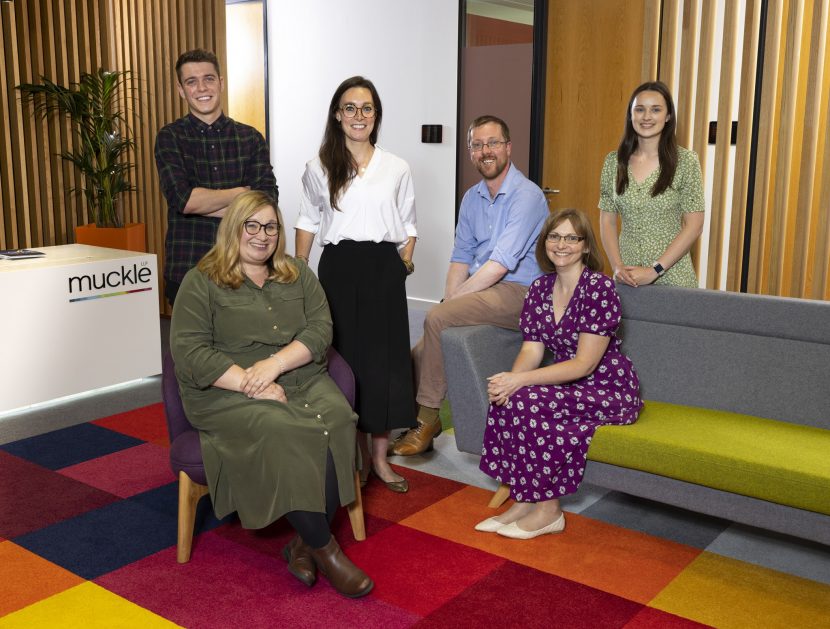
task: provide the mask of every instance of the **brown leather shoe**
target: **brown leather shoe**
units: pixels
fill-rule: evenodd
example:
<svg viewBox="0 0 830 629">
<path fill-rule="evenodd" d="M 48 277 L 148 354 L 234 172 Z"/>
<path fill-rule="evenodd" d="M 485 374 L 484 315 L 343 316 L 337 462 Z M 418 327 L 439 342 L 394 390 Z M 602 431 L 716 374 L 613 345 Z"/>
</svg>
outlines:
<svg viewBox="0 0 830 629">
<path fill-rule="evenodd" d="M 288 571 L 303 583 L 309 587 L 315 584 L 317 576 L 317 567 L 311 554 L 311 550 L 301 539 L 298 534 L 283 548 L 282 553 L 283 558 L 288 562 Z"/>
<path fill-rule="evenodd" d="M 440 420 L 436 420 L 433 424 L 427 424 L 418 418 L 416 428 L 407 431 L 399 436 L 390 446 L 390 453 L 401 456 L 410 456 L 433 450 L 433 439 L 442 433 L 442 428 Z"/>
<path fill-rule="evenodd" d="M 318 569 L 338 592 L 347 597 L 356 598 L 364 596 L 372 590 L 374 583 L 363 571 L 354 565 L 342 551 L 333 535 L 324 547 L 318 549 L 310 548 L 310 552 Z"/>
</svg>

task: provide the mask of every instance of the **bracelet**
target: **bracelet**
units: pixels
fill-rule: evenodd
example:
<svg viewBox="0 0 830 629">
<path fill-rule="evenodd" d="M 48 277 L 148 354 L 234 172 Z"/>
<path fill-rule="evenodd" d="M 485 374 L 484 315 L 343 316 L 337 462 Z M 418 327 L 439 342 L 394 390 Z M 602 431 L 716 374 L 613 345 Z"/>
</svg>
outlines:
<svg viewBox="0 0 830 629">
<path fill-rule="evenodd" d="M 307 263 L 309 262 L 309 257 L 305 255 L 297 254 L 296 253 L 294 257 L 297 259 L 301 259 Z"/>
<path fill-rule="evenodd" d="M 279 372 L 275 379 L 276 380 L 285 373 L 286 369 L 285 370 L 285 365 L 281 358 L 275 353 L 270 356 L 275 359 L 279 367 Z"/>
<path fill-rule="evenodd" d="M 410 260 L 404 259 L 401 260 L 406 268 L 406 274 L 410 276 L 413 272 L 414 274 L 415 267 L 414 263 Z"/>
</svg>

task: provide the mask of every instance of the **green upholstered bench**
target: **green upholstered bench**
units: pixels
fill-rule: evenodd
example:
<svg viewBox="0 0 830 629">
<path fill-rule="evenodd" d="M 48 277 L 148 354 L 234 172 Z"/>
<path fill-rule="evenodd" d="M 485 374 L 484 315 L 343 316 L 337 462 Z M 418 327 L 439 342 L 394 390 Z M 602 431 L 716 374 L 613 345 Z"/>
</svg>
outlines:
<svg viewBox="0 0 830 629">
<path fill-rule="evenodd" d="M 830 515 L 830 430 L 793 424 L 735 413 L 650 401 L 646 401 L 637 423 L 630 426 L 605 426 L 597 430 L 589 450 L 589 460 L 641 471 L 797 508 Z"/>
<path fill-rule="evenodd" d="M 638 422 L 630 426 L 608 426 L 598 429 L 588 452 L 585 482 L 719 517 L 830 544 L 830 303 L 826 302 L 671 287 L 618 287 L 623 309 L 622 348 L 632 359 L 640 379 L 645 406 Z M 510 368 L 521 342 L 520 333 L 487 326 L 445 329 L 442 339 L 455 436 L 459 450 L 480 455 L 487 409 L 486 376 Z"/>
</svg>

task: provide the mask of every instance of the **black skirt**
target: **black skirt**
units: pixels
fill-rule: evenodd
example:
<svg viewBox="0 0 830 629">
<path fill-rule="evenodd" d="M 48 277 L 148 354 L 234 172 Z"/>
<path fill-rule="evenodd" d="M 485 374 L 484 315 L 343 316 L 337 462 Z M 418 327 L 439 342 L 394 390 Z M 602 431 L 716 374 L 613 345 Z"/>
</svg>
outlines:
<svg viewBox="0 0 830 629">
<path fill-rule="evenodd" d="M 356 380 L 356 411 L 359 415 L 358 428 L 364 432 L 378 434 L 394 429 L 416 426 L 414 392 L 410 345 L 408 312 L 405 287 L 406 269 L 393 243 L 360 242 L 345 240 L 336 245 L 325 245 L 318 267 L 319 279 L 326 293 L 334 325 L 333 345 L 351 366 Z"/>
</svg>

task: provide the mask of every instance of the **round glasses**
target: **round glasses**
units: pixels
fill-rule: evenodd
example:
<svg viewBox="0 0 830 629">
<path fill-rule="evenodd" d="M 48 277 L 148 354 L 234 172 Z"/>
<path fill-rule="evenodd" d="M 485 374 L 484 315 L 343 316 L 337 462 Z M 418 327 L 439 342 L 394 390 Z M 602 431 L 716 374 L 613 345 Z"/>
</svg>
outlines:
<svg viewBox="0 0 830 629">
<path fill-rule="evenodd" d="M 357 107 L 355 104 L 350 103 L 340 107 L 340 109 L 346 118 L 354 118 L 359 110 L 365 119 L 375 117 L 376 109 L 372 104 L 365 104 L 361 107 Z"/>
<path fill-rule="evenodd" d="M 266 236 L 274 236 L 278 234 L 280 230 L 280 225 L 276 222 L 271 222 L 263 224 L 255 220 L 249 220 L 244 222 L 244 228 L 247 234 L 254 236 L 264 229 Z"/>
<path fill-rule="evenodd" d="M 487 142 L 476 141 L 469 144 L 470 151 L 474 153 L 481 152 L 486 145 L 491 151 L 495 151 L 503 145 L 507 145 L 508 141 L 495 140 L 491 140 Z"/>
<path fill-rule="evenodd" d="M 547 242 L 556 244 L 563 240 L 568 244 L 576 244 L 584 240 L 585 237 L 572 234 L 565 235 L 561 235 L 555 232 L 551 232 L 546 235 Z"/>
</svg>

